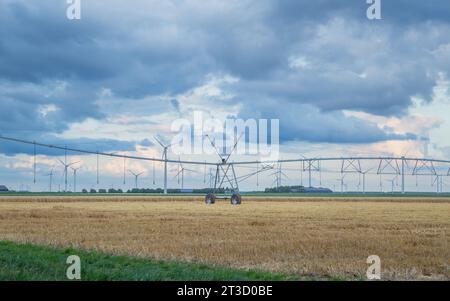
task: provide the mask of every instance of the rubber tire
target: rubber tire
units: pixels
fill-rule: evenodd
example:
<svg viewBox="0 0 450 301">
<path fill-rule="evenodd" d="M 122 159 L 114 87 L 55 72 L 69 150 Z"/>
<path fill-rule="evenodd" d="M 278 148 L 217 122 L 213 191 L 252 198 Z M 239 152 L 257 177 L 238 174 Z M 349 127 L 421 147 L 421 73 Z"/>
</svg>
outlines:
<svg viewBox="0 0 450 301">
<path fill-rule="evenodd" d="M 241 205 L 242 201 L 241 195 L 239 194 L 233 194 L 231 198 L 231 204 L 234 205 Z"/>
<path fill-rule="evenodd" d="M 215 204 L 216 200 L 216 198 L 214 194 L 210 193 L 206 195 L 205 199 L 205 203 L 209 205 Z"/>
</svg>

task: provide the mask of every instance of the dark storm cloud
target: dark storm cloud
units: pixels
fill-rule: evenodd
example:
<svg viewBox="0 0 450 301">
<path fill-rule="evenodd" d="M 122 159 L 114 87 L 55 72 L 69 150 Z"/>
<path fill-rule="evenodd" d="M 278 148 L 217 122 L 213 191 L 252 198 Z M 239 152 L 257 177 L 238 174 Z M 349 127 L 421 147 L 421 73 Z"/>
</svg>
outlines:
<svg viewBox="0 0 450 301">
<path fill-rule="evenodd" d="M 302 20 L 323 20 L 337 15 L 359 19 L 364 19 L 368 5 L 365 0 L 339 0 L 335 1 L 325 0 L 308 1 L 288 0 L 282 1 L 274 1 L 271 14 L 276 21 L 291 23 L 296 22 L 302 22 Z M 430 0 L 426 1 L 404 0 L 382 0 L 382 16 L 386 21 L 403 25 L 416 24 L 422 22 L 431 20 L 436 21 L 449 22 L 448 16 L 450 15 L 450 7 L 447 0 Z"/>
<path fill-rule="evenodd" d="M 387 116 L 405 114 L 412 96 L 420 96 L 429 101 L 437 73 L 450 70 L 449 49 L 450 38 L 448 18 L 450 7 L 449 1 L 383 1 L 383 21 L 368 21 L 365 15 L 366 0 L 336 1 L 300 1 L 296 0 L 272 1 L 150 1 L 136 0 L 131 3 L 120 1 L 82 1 L 82 21 L 67 21 L 65 14 L 65 1 L 16 1 L 4 0 L 0 5 L 0 132 L 38 132 L 42 134 L 61 133 L 72 123 L 90 118 L 99 119 L 106 117 L 96 100 L 102 88 L 110 89 L 115 97 L 131 103 L 147 96 L 169 95 L 174 97 L 203 84 L 209 75 L 230 75 L 240 80 L 222 88 L 236 96 L 230 101 L 241 105 L 241 116 L 272 118 L 281 117 L 285 140 L 302 140 L 328 142 L 365 142 L 409 138 L 413 135 L 397 136 L 366 121 L 344 116 L 341 110 L 357 110 Z M 294 116 L 301 116 L 304 109 L 315 116 L 299 123 Z M 48 104 L 56 106 L 57 110 L 41 114 Z M 180 110 L 180 103 L 172 101 L 173 109 Z M 263 107 L 256 106 L 263 101 L 268 104 Z M 60 82 L 66 85 L 58 90 Z"/>
<path fill-rule="evenodd" d="M 0 132 L 10 132 L 20 131 L 60 133 L 67 129 L 71 122 L 78 122 L 88 118 L 103 118 L 103 114 L 95 103 L 95 96 L 91 89 L 87 89 L 88 85 L 82 84 L 72 80 L 69 84 L 64 82 L 54 81 L 47 81 L 39 84 L 29 83 L 20 83 L 0 81 Z"/>
<path fill-rule="evenodd" d="M 137 145 L 142 143 L 143 146 L 148 145 L 148 141 L 136 142 L 114 140 L 112 139 L 90 139 L 86 138 L 72 139 L 65 139 L 44 135 L 39 136 L 33 135 L 33 139 L 37 137 L 39 142 L 55 146 L 87 150 L 95 152 L 135 151 Z M 31 144 L 24 144 L 0 139 L 0 153 L 10 156 L 17 154 L 21 154 L 34 155 L 34 146 Z M 40 155 L 55 156 L 61 156 L 65 154 L 65 150 L 36 146 L 36 154 Z M 79 153 L 67 153 L 70 154 L 77 154 Z"/>
<path fill-rule="evenodd" d="M 93 23 L 88 21 L 76 23 L 67 22 L 64 12 L 65 8 L 64 1 L 29 2 L 19 1 L 7 1 L 0 4 L 0 33 L 2 38 L 0 64 L 1 68 L 0 78 L 22 82 L 40 82 L 46 79 L 60 79 L 77 77 L 87 81 L 96 80 L 113 75 L 115 71 L 112 67 L 112 61 L 106 46 L 98 42 L 96 38 L 107 32 L 106 28 L 102 28 L 102 24 Z"/>
</svg>

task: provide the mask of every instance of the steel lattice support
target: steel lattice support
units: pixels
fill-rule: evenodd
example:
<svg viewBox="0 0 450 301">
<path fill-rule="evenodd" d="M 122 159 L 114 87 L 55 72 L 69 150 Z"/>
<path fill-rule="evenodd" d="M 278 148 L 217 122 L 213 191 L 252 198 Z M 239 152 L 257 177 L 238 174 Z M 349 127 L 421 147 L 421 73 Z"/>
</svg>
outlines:
<svg viewBox="0 0 450 301">
<path fill-rule="evenodd" d="M 393 175 L 400 175 L 401 173 L 399 165 L 397 159 L 380 159 L 377 172 L 378 175 L 386 174 Z"/>
<path fill-rule="evenodd" d="M 308 159 L 310 160 L 306 160 L 302 161 L 303 169 L 303 171 L 308 171 L 308 175 L 309 185 L 310 189 L 312 186 L 312 171 L 320 172 L 320 160 L 316 159 Z"/>
<path fill-rule="evenodd" d="M 362 173 L 361 164 L 359 159 L 343 159 L 341 163 L 341 173 Z"/>
<path fill-rule="evenodd" d="M 215 193 L 222 188 L 223 188 L 224 183 L 228 183 L 231 187 L 232 194 L 233 193 L 239 193 L 239 185 L 238 183 L 236 173 L 233 164 L 218 164 L 216 168 L 216 172 L 214 184 L 214 192 L 212 193 Z"/>
<path fill-rule="evenodd" d="M 422 160 L 416 160 L 412 175 L 437 175 L 433 162 Z"/>
</svg>

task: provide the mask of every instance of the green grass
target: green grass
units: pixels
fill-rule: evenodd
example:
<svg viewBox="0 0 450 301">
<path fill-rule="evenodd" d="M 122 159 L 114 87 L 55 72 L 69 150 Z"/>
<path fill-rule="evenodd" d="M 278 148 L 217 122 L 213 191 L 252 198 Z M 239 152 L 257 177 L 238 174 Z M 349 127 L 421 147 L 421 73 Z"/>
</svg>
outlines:
<svg viewBox="0 0 450 301">
<path fill-rule="evenodd" d="M 69 266 L 66 262 L 67 257 L 71 255 L 78 255 L 81 260 L 81 280 L 88 281 L 159 281 L 220 280 L 224 281 L 233 280 L 251 281 L 255 280 L 268 281 L 297 280 L 301 278 L 280 274 L 274 274 L 258 271 L 250 271 L 208 266 L 209 265 L 175 262 L 161 261 L 123 256 L 115 256 L 71 248 L 61 249 L 2 241 L 0 241 L 0 281 L 14 280 L 19 281 L 43 281 L 66 280 L 66 270 Z"/>
</svg>

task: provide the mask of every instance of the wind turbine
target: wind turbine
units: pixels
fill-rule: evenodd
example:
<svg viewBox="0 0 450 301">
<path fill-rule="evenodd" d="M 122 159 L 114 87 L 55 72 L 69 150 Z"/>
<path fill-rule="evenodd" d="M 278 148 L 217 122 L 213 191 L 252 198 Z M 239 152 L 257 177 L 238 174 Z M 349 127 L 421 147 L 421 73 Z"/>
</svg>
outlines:
<svg viewBox="0 0 450 301">
<path fill-rule="evenodd" d="M 154 139 L 160 144 L 163 149 L 163 155 L 162 157 L 164 161 L 164 194 L 167 194 L 167 168 L 168 154 L 168 150 L 171 145 L 167 145 L 163 144 L 155 135 Z"/>
<path fill-rule="evenodd" d="M 133 173 L 133 175 L 135 178 L 135 188 L 138 189 L 138 177 L 142 175 L 144 173 L 142 172 L 137 174 L 134 172 L 130 170 L 129 171 L 132 175 Z"/>
<path fill-rule="evenodd" d="M 375 168 L 371 168 L 365 171 L 360 171 L 360 174 L 362 174 L 362 180 L 363 178 L 362 187 L 362 193 L 365 194 L 366 192 L 366 184 L 365 186 L 366 180 L 366 174 L 367 174 L 372 170 Z"/>
<path fill-rule="evenodd" d="M 283 177 L 287 178 L 285 179 L 289 179 L 289 177 L 282 171 L 282 167 L 281 164 L 278 164 L 277 169 L 274 173 L 273 173 L 269 175 L 275 176 L 275 181 L 274 179 L 273 183 L 276 183 L 277 187 L 277 192 L 281 186 Z"/>
<path fill-rule="evenodd" d="M 347 186 L 344 181 L 345 177 L 348 174 L 346 173 L 341 173 L 341 177 L 335 180 L 340 182 L 341 189 L 341 193 L 344 193 L 344 187 L 346 188 Z"/>
<path fill-rule="evenodd" d="M 435 183 L 437 186 L 437 193 L 443 192 L 442 191 L 442 185 L 443 187 L 442 178 L 444 176 L 437 174 L 432 184 L 433 187 Z"/>
<path fill-rule="evenodd" d="M 77 192 L 76 187 L 76 185 L 77 181 L 76 183 L 77 172 L 80 168 L 81 170 L 81 167 L 76 168 L 72 167 L 69 167 L 73 170 L 74 184 L 74 192 Z"/>
<path fill-rule="evenodd" d="M 395 184 L 394 184 L 395 182 L 398 178 L 398 176 L 394 177 L 394 178 L 390 180 L 385 180 L 390 183 L 391 183 L 391 192 L 394 193 L 394 188 Z"/>
<path fill-rule="evenodd" d="M 180 174 L 181 176 L 181 190 L 185 189 L 184 188 L 184 172 L 187 171 L 197 173 L 197 171 L 185 168 L 180 162 L 179 165 L 179 170 L 175 177 L 178 177 L 178 183 L 180 183 Z"/>
<path fill-rule="evenodd" d="M 213 170 L 212 168 L 209 169 L 208 178 L 209 176 L 208 186 L 209 188 L 213 188 L 214 175 Z"/>
<path fill-rule="evenodd" d="M 52 192 L 52 188 L 53 174 L 53 169 L 54 171 L 53 166 L 49 174 L 48 174 L 45 176 L 49 176 L 49 192 Z"/>
<path fill-rule="evenodd" d="M 65 191 L 63 192 L 67 192 L 67 184 L 68 184 L 67 180 L 68 168 L 73 165 L 79 163 L 80 161 L 69 163 L 71 164 L 68 164 L 59 159 L 58 160 L 64 167 L 64 171 L 65 187 Z"/>
</svg>

